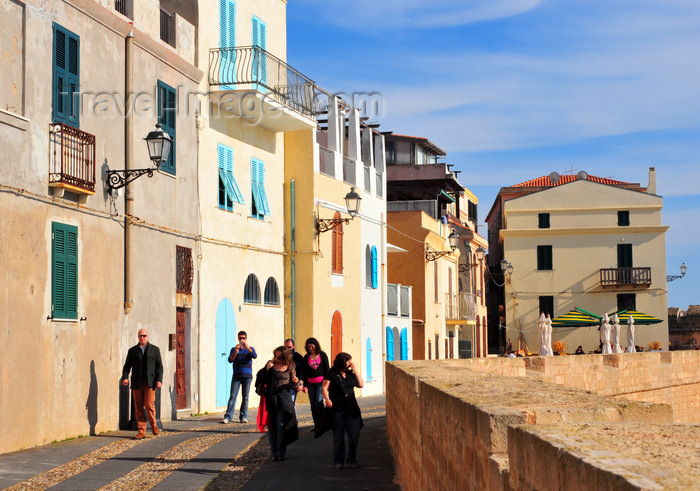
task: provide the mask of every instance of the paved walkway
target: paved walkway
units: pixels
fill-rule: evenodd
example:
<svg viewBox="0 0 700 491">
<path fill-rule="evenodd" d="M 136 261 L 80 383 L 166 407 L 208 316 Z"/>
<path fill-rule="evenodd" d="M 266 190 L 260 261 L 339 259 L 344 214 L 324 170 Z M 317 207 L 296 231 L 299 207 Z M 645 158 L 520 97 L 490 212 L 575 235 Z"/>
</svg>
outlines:
<svg viewBox="0 0 700 491">
<path fill-rule="evenodd" d="M 132 440 L 133 432 L 118 431 L 45 446 L 0 456 L 0 489 L 103 490 L 129 489 L 184 490 L 280 490 L 307 489 L 311 486 L 315 491 L 351 489 L 398 490 L 399 486 L 394 483 L 394 467 L 386 436 L 384 395 L 358 399 L 363 412 L 365 426 L 361 433 L 358 451 L 359 469 L 336 470 L 332 464 L 332 436 L 328 432 L 318 439 L 312 438 L 309 405 L 297 405 L 300 428 L 300 440 L 289 446 L 285 462 L 275 462 L 271 459 L 267 439 L 258 432 L 254 424 L 219 424 L 222 415 L 210 415 L 169 422 L 159 436 L 141 440 Z"/>
</svg>

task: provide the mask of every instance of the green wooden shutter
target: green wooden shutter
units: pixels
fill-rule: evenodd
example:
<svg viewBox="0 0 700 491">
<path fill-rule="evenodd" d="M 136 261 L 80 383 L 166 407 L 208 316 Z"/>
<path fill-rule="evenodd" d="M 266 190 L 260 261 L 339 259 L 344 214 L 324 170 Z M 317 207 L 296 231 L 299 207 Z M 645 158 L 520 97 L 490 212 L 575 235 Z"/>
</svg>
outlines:
<svg viewBox="0 0 700 491">
<path fill-rule="evenodd" d="M 78 299 L 78 231 L 77 227 L 56 222 L 52 222 L 52 318 L 77 319 Z"/>
<path fill-rule="evenodd" d="M 79 127 L 79 99 L 80 83 L 79 79 L 80 69 L 80 41 L 77 35 L 59 25 L 54 22 L 53 27 L 53 77 L 52 90 L 53 122 L 68 124 L 75 127 Z"/>
<path fill-rule="evenodd" d="M 177 112 L 176 107 L 176 93 L 175 89 L 160 81 L 158 81 L 157 91 L 158 95 L 158 122 L 162 125 L 162 130 L 169 134 L 172 139 L 172 143 L 169 156 L 167 160 L 161 164 L 160 169 L 165 172 L 176 175 L 176 116 Z"/>
</svg>

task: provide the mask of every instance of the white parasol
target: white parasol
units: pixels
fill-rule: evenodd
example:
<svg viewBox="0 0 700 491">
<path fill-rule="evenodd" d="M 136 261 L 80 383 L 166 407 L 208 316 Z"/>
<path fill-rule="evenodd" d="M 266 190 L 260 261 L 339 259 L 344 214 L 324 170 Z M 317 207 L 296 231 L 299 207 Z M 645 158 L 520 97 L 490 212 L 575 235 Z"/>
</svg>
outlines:
<svg viewBox="0 0 700 491">
<path fill-rule="evenodd" d="M 620 345 L 620 322 L 617 314 L 613 314 L 613 321 L 611 333 L 611 337 L 612 349 L 613 353 L 622 353 L 624 352 Z"/>
<path fill-rule="evenodd" d="M 545 320 L 545 344 L 547 351 L 547 355 L 552 356 L 553 355 L 552 342 L 552 322 L 551 318 L 548 313 Z"/>
<path fill-rule="evenodd" d="M 545 314 L 541 312 L 538 322 L 539 345 L 539 350 L 538 354 L 541 356 L 545 356 L 549 354 L 546 348 L 546 329 Z"/>
<path fill-rule="evenodd" d="M 602 346 L 602 354 L 612 354 L 612 349 L 610 343 L 611 332 L 611 328 L 609 322 L 609 316 L 605 312 L 602 318 L 603 321 L 600 328 L 600 338 Z"/>
<path fill-rule="evenodd" d="M 636 352 L 634 341 L 635 333 L 634 319 L 631 314 L 628 318 L 628 322 L 627 335 L 628 345 L 626 349 L 626 352 L 632 353 Z"/>
</svg>

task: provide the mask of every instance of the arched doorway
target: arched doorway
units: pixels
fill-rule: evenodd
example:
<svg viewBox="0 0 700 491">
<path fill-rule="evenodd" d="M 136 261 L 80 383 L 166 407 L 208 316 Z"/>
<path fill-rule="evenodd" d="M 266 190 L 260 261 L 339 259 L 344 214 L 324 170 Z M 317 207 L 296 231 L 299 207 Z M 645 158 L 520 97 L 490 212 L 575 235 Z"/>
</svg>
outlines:
<svg viewBox="0 0 700 491">
<path fill-rule="evenodd" d="M 330 363 L 332 364 L 337 354 L 343 351 L 342 346 L 342 317 L 339 311 L 336 310 L 333 315 L 332 319 L 331 332 L 331 358 Z"/>
</svg>

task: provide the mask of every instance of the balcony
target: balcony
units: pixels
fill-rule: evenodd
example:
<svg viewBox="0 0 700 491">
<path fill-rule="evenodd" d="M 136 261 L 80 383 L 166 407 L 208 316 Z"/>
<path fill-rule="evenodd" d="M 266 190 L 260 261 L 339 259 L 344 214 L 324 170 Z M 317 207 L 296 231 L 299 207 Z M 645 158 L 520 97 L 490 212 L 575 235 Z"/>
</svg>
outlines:
<svg viewBox="0 0 700 491">
<path fill-rule="evenodd" d="M 315 104 L 316 86 L 314 82 L 267 51 L 257 46 L 222 48 L 210 49 L 209 85 L 223 91 L 218 102 L 220 107 L 226 111 L 232 111 L 234 115 L 243 117 L 244 121 L 262 126 L 276 132 L 315 128 L 317 123 L 313 118 L 316 112 Z"/>
<path fill-rule="evenodd" d="M 49 187 L 60 188 L 81 195 L 93 195 L 95 191 L 95 136 L 63 123 L 50 124 L 50 158 Z"/>
<path fill-rule="evenodd" d="M 651 267 L 628 267 L 626 268 L 610 268 L 600 269 L 600 282 L 602 287 L 611 286 L 621 286 L 625 285 L 640 286 L 647 286 L 651 285 Z"/>
<path fill-rule="evenodd" d="M 445 310 L 445 317 L 449 320 L 466 320 L 475 321 L 477 308 L 474 294 L 463 292 L 456 294 L 452 294 L 446 293 Z"/>
</svg>

